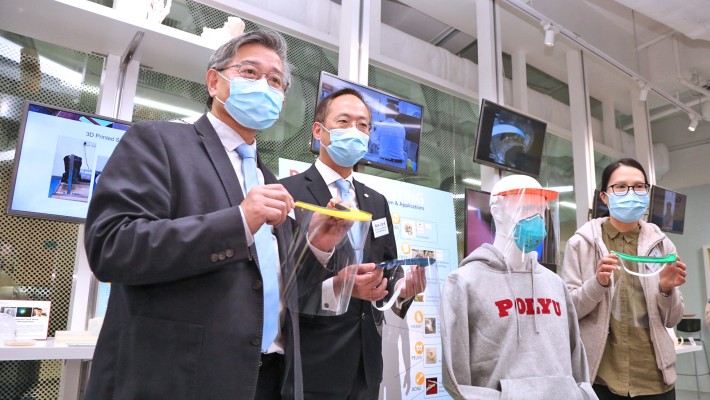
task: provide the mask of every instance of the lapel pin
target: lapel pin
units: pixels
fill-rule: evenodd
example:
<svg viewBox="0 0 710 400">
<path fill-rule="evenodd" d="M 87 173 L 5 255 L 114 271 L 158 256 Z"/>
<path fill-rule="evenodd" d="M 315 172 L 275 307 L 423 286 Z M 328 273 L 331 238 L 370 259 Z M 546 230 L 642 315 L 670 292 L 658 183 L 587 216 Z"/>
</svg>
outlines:
<svg viewBox="0 0 710 400">
<path fill-rule="evenodd" d="M 364 196 L 365 197 L 369 197 L 369 194 L 365 193 Z"/>
</svg>

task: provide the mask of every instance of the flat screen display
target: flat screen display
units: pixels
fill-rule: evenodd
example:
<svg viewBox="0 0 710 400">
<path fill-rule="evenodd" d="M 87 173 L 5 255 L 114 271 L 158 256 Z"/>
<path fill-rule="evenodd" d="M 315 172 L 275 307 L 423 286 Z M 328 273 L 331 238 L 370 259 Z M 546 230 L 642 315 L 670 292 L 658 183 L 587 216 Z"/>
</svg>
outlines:
<svg viewBox="0 0 710 400">
<path fill-rule="evenodd" d="M 546 129 L 546 123 L 485 99 L 481 103 L 478 131 L 473 161 L 482 164 L 513 172 L 529 175 L 535 177 L 539 177 Z"/>
<path fill-rule="evenodd" d="M 682 234 L 684 230 L 684 226 L 686 202 L 686 195 L 654 185 L 651 190 L 650 194 L 651 196 L 649 210 L 649 222 L 656 224 L 661 230 L 666 232 Z"/>
<path fill-rule="evenodd" d="M 465 254 L 467 255 L 480 246 L 485 243 L 493 244 L 494 235 L 494 225 L 489 205 L 490 193 L 471 189 L 465 189 L 465 203 L 466 207 L 465 220 L 465 224 L 466 228 L 464 232 L 465 246 Z"/>
<path fill-rule="evenodd" d="M 95 185 L 110 155 L 131 123 L 96 115 L 64 109 L 41 103 L 25 101 L 7 202 L 7 214 L 12 215 L 82 223 L 86 216 L 90 199 Z"/>
<path fill-rule="evenodd" d="M 591 213 L 591 218 L 596 218 L 605 217 L 609 215 L 609 211 L 607 205 L 602 201 L 600 197 L 600 193 L 601 193 L 599 189 L 595 189 L 594 192 L 593 205 Z"/>
<path fill-rule="evenodd" d="M 329 94 L 344 88 L 351 88 L 360 92 L 372 114 L 373 125 L 368 145 L 368 151 L 359 163 L 378 168 L 408 174 L 417 174 L 419 151 L 422 127 L 423 106 L 379 90 L 348 81 L 326 72 L 321 72 L 318 93 L 317 105 Z M 311 146 L 311 151 L 318 154 L 320 149 L 320 142 L 312 139 Z"/>
</svg>

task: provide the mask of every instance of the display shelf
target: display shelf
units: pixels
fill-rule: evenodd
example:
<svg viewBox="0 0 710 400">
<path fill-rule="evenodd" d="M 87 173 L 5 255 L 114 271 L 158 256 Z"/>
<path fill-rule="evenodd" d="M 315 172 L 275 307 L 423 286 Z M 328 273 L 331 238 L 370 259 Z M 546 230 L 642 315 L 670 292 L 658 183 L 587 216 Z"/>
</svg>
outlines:
<svg viewBox="0 0 710 400">
<path fill-rule="evenodd" d="M 66 0 L 1 0 L 0 5 L 0 29 L 72 49 L 87 53 L 123 55 L 137 32 L 145 32 L 136 56 L 142 65 L 150 67 L 162 73 L 203 84 L 209 58 L 214 50 L 200 36 L 161 24 L 138 20 L 124 15 L 117 10 L 88 1 Z"/>
<path fill-rule="evenodd" d="M 49 338 L 46 340 L 36 340 L 33 346 L 8 346 L 0 344 L 0 361 L 21 360 L 48 360 L 52 359 L 75 360 L 91 360 L 95 349 L 95 345 L 79 346 L 69 346 L 65 344 L 55 344 L 55 338 Z"/>
<path fill-rule="evenodd" d="M 682 343 L 684 344 L 675 346 L 675 350 L 676 354 L 690 353 L 691 352 L 700 351 L 704 350 L 702 344 L 697 343 L 693 344 L 687 343 Z"/>
</svg>

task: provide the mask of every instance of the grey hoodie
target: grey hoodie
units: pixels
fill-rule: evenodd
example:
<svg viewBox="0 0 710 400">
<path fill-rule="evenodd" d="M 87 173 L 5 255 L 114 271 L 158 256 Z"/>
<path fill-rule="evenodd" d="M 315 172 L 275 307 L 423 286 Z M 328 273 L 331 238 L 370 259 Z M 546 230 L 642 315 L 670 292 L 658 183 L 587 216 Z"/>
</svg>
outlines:
<svg viewBox="0 0 710 400">
<path fill-rule="evenodd" d="M 571 297 L 562 279 L 535 261 L 531 261 L 526 271 L 511 271 L 506 265 L 500 251 L 491 245 L 485 244 L 463 260 L 459 269 L 450 273 L 445 283 L 442 298 L 443 379 L 446 390 L 456 399 L 510 400 L 597 399 L 589 383 L 586 355 L 580 338 L 577 318 Z"/>
<path fill-rule="evenodd" d="M 601 286 L 596 279 L 596 266 L 599 260 L 609 253 L 602 239 L 602 224 L 609 218 L 598 218 L 585 223 L 568 241 L 563 263 L 562 276 L 570 291 L 578 314 L 582 338 L 589 355 L 590 376 L 593 381 L 596 376 L 608 336 L 611 299 L 611 288 Z M 676 286 L 668 297 L 661 296 L 659 288 L 659 276 L 655 275 L 640 280 L 644 292 L 649 318 L 650 332 L 656 358 L 656 365 L 662 373 L 666 384 L 671 386 L 676 380 L 675 364 L 676 358 L 674 346 L 665 328 L 674 327 L 682 318 L 684 303 L 680 290 Z M 640 228 L 637 251 L 639 256 L 647 256 L 657 251 L 659 255 L 666 255 L 677 252 L 675 246 L 656 225 L 639 220 Z"/>
</svg>

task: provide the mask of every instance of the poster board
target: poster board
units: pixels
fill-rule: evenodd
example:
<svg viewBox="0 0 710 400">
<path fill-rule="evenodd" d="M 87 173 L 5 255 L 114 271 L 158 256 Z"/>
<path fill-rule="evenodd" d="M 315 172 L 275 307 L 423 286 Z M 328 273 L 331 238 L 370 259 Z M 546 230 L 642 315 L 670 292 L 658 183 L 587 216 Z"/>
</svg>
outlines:
<svg viewBox="0 0 710 400">
<path fill-rule="evenodd" d="M 15 317 L 16 325 L 16 336 L 18 340 L 32 339 L 35 340 L 44 340 L 47 338 L 51 305 L 51 301 L 17 300 L 0 300 L 0 313 L 4 313 Z"/>
</svg>

